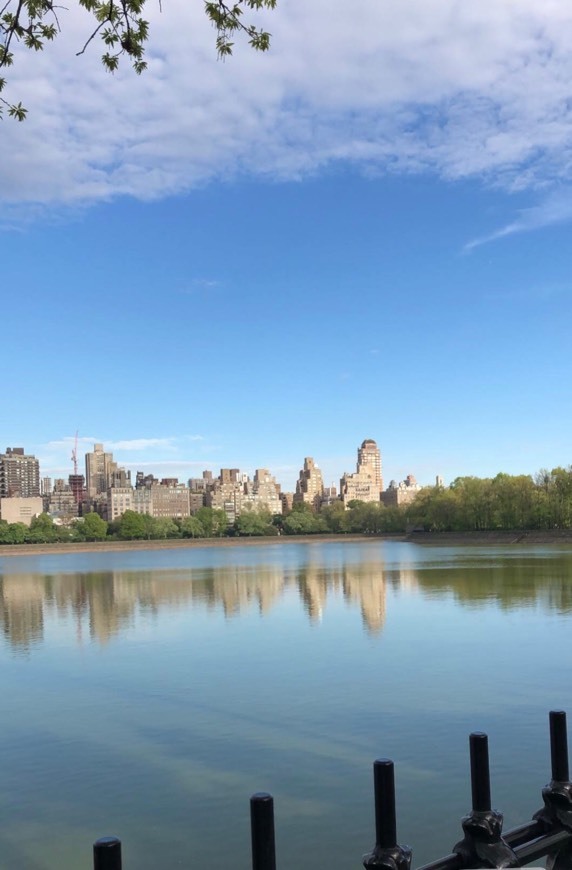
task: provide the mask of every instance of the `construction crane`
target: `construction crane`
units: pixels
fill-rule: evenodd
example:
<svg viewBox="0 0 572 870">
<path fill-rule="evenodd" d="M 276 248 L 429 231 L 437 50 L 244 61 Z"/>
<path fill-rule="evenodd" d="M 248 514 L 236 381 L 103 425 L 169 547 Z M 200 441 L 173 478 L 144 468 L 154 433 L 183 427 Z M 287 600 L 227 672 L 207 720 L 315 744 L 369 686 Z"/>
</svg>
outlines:
<svg viewBox="0 0 572 870">
<path fill-rule="evenodd" d="M 83 475 L 78 475 L 78 431 L 76 431 L 75 436 L 74 445 L 71 456 L 73 464 L 73 475 L 70 475 L 69 482 L 76 502 L 79 506 L 85 498 L 85 480 Z"/>
<path fill-rule="evenodd" d="M 72 451 L 71 457 L 73 464 L 74 472 L 74 476 L 77 476 L 78 472 L 77 452 L 78 438 L 78 431 L 76 430 L 75 436 L 74 447 Z"/>
</svg>

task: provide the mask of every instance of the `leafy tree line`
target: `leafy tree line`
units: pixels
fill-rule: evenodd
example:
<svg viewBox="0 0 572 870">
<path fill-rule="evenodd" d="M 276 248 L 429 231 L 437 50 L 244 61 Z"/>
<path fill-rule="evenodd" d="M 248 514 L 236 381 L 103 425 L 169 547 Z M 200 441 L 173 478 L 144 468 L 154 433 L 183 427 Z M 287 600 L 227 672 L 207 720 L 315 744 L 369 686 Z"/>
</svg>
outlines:
<svg viewBox="0 0 572 870">
<path fill-rule="evenodd" d="M 529 475 L 512 476 L 501 473 L 493 478 L 459 477 L 448 487 L 429 487 L 422 490 L 406 511 L 407 525 L 419 525 L 428 530 L 441 531 L 506 530 L 540 530 L 572 528 L 572 466 L 566 469 L 559 467 L 551 471 L 541 470 L 534 478 Z"/>
</svg>

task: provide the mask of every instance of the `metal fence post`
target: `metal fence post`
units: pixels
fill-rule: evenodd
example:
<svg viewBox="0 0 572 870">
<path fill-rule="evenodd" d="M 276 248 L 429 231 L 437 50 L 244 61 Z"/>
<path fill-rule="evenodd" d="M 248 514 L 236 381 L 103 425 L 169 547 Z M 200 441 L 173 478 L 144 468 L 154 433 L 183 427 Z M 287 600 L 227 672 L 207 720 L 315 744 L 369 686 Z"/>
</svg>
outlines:
<svg viewBox="0 0 572 870">
<path fill-rule="evenodd" d="M 275 838 L 273 798 L 269 793 L 255 793 L 250 800 L 251 827 L 252 863 L 253 870 L 276 870 Z"/>
<path fill-rule="evenodd" d="M 397 845 L 395 792 L 394 777 L 394 765 L 390 759 L 383 758 L 374 761 L 374 787 L 376 842 L 373 850 L 363 857 L 363 864 L 366 870 L 383 866 L 396 870 L 409 870 L 411 863 L 412 852 L 408 846 Z"/>
<path fill-rule="evenodd" d="M 104 837 L 97 840 L 93 846 L 94 870 L 122 870 L 121 841 L 115 837 Z"/>
<path fill-rule="evenodd" d="M 462 819 L 464 838 L 453 847 L 453 852 L 460 855 L 465 866 L 498 867 L 514 867 L 520 865 L 513 850 L 502 838 L 503 817 L 501 813 L 491 808 L 488 738 L 486 734 L 476 731 L 469 736 L 470 752 L 472 811 Z"/>
</svg>

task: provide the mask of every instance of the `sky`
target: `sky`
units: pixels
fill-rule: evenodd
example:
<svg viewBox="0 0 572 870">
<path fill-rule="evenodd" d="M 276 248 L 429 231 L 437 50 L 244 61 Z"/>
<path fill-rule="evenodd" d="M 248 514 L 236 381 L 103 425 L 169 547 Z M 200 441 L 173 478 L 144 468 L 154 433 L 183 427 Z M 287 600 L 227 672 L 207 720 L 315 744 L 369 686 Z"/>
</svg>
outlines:
<svg viewBox="0 0 572 870">
<path fill-rule="evenodd" d="M 137 77 L 126 63 L 114 76 L 103 71 L 96 42 L 76 57 L 90 31 L 88 14 L 71 6 L 59 16 L 63 33 L 41 53 L 18 50 L 4 94 L 30 110 L 26 122 L 0 121 L 1 356 L 5 379 L 0 448 L 19 445 L 39 457 L 42 475 L 68 476 L 76 431 L 80 458 L 99 441 L 127 468 L 183 479 L 223 467 L 269 468 L 286 490 L 293 488 L 305 455 L 315 458 L 328 485 L 355 468 L 357 446 L 372 437 L 381 448 L 385 482 L 414 474 L 423 485 L 464 475 L 527 474 L 570 463 L 572 262 L 572 9 L 560 0 L 311 0 L 284 0 L 255 19 L 273 34 L 269 53 L 255 53 L 237 37 L 233 56 L 221 63 L 201 0 L 146 0 L 150 31 L 147 72 Z"/>
</svg>

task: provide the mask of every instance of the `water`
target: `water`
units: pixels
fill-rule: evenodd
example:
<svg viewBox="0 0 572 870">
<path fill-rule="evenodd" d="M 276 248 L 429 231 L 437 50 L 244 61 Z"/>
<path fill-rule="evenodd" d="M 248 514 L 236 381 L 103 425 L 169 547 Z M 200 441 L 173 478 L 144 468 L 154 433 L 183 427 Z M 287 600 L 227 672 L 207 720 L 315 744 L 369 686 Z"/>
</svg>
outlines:
<svg viewBox="0 0 572 870">
<path fill-rule="evenodd" d="M 0 870 L 89 869 L 91 844 L 100 835 L 116 834 L 123 839 L 125 868 L 249 868 L 249 795 L 259 790 L 275 795 L 279 867 L 356 869 L 374 840 L 371 766 L 375 757 L 388 756 L 396 762 L 399 840 L 413 845 L 415 865 L 445 854 L 460 837 L 460 818 L 470 806 L 467 737 L 473 729 L 489 733 L 494 804 L 505 811 L 505 828 L 527 820 L 541 804 L 540 788 L 549 777 L 547 710 L 572 708 L 572 551 L 563 547 L 426 548 L 393 542 L 287 544 L 0 558 L 2 708 L 0 714 Z"/>
</svg>

